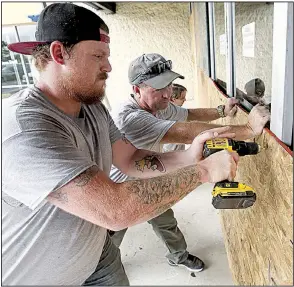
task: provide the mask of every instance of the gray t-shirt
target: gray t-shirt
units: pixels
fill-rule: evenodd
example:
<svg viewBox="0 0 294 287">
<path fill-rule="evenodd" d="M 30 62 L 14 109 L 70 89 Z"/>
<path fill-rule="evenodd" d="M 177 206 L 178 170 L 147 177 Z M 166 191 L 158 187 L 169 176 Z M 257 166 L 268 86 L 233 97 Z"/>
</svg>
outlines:
<svg viewBox="0 0 294 287">
<path fill-rule="evenodd" d="M 4 285 L 81 285 L 94 271 L 99 261 L 106 236 L 106 229 L 91 223 L 68 213 L 49 203 L 46 199 L 48 195 L 64 185 L 90 167 L 96 165 L 108 175 L 110 171 L 112 162 L 112 144 L 122 137 L 106 108 L 101 104 L 88 106 L 82 105 L 81 112 L 78 118 L 70 117 L 66 115 L 50 102 L 46 98 L 37 88 L 27 88 L 3 101 L 2 161 L 3 165 L 2 176 L 2 279 Z"/>
<path fill-rule="evenodd" d="M 175 144 L 169 143 L 171 144 L 164 144 L 163 147 L 163 152 L 165 152 L 178 151 L 185 150 L 185 144 Z"/>
<path fill-rule="evenodd" d="M 136 148 L 149 150 L 157 152 L 162 152 L 162 144 L 159 143 L 169 129 L 177 122 L 186 121 L 188 114 L 188 110 L 170 103 L 166 109 L 158 112 L 155 116 L 141 108 L 132 95 L 127 101 L 113 109 L 111 114 L 116 125 L 125 136 Z M 116 182 L 122 182 L 133 179 L 122 173 L 119 169 L 114 166 L 112 166 L 110 174 L 111 179 Z"/>
</svg>

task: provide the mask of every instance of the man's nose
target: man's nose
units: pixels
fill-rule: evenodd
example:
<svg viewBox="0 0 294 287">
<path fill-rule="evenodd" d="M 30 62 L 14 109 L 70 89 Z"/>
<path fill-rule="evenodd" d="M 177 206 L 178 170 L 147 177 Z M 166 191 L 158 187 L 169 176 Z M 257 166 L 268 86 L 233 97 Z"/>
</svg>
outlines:
<svg viewBox="0 0 294 287">
<path fill-rule="evenodd" d="M 162 97 L 166 99 L 170 99 L 171 95 L 171 91 L 168 89 L 164 89 L 162 96 Z"/>
<path fill-rule="evenodd" d="M 103 66 L 102 69 L 103 73 L 104 72 L 110 73 L 112 71 L 112 67 L 108 59 Z"/>
</svg>

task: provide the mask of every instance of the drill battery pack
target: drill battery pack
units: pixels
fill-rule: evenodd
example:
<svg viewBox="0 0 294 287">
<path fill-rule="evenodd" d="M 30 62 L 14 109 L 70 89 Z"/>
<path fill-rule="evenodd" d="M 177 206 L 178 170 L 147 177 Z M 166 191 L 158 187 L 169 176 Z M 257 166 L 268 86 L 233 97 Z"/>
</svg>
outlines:
<svg viewBox="0 0 294 287">
<path fill-rule="evenodd" d="M 212 194 L 213 196 L 212 201 L 212 205 L 217 209 L 242 209 L 247 208 L 253 205 L 256 200 L 256 195 L 253 189 L 250 187 L 238 182 L 234 182 L 222 181 L 224 182 L 219 182 L 215 184 Z"/>
</svg>

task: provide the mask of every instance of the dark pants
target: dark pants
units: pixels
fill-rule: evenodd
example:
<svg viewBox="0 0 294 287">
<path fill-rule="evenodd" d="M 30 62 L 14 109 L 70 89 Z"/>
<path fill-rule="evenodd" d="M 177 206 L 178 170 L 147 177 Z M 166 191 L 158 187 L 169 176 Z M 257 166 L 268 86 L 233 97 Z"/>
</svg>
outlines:
<svg viewBox="0 0 294 287">
<path fill-rule="evenodd" d="M 188 256 L 187 245 L 184 237 L 177 225 L 177 221 L 174 216 L 174 213 L 172 209 L 168 209 L 167 211 L 160 215 L 147 222 L 152 225 L 153 229 L 158 237 L 163 241 L 168 250 L 166 257 L 173 262 L 178 264 L 186 260 Z M 111 237 L 115 245 L 119 247 L 127 230 L 128 229 L 123 229 L 123 230 L 116 232 Z"/>
<path fill-rule="evenodd" d="M 128 279 L 121 261 L 121 256 L 119 248 L 113 244 L 112 240 L 111 240 L 109 235 L 107 233 L 106 239 L 100 259 L 96 269 L 93 273 L 83 284 L 83 286 L 129 286 L 129 281 Z"/>
</svg>

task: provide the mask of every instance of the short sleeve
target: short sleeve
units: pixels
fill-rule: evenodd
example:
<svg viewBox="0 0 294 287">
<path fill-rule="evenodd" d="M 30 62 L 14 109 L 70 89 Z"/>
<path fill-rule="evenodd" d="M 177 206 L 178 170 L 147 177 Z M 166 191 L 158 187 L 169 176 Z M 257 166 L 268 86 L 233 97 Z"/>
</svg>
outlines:
<svg viewBox="0 0 294 287">
<path fill-rule="evenodd" d="M 165 119 L 179 122 L 183 122 L 187 120 L 188 114 L 188 110 L 185 108 L 178 106 L 174 105 L 173 103 L 169 103 L 168 107 L 164 110 L 159 112 L 161 113 L 161 117 Z"/>
<path fill-rule="evenodd" d="M 115 124 L 110 114 L 108 113 L 109 130 L 109 133 L 111 144 L 115 143 L 116 141 L 122 138 L 122 134 L 121 133 Z"/>
<path fill-rule="evenodd" d="M 48 195 L 72 180 L 74 178 L 96 163 L 75 145 L 74 139 L 64 130 L 56 127 L 53 129 L 40 129 L 23 131 L 11 137 L 4 142 L 2 146 L 3 152 L 2 161 L 3 165 L 2 180 L 2 188 L 5 193 L 33 209 L 39 205 Z"/>
<path fill-rule="evenodd" d="M 142 110 L 134 110 L 136 111 L 129 112 L 124 115 L 119 122 L 119 127 L 122 133 L 124 133 L 127 139 L 139 149 L 145 149 L 152 150 L 153 146 L 158 145 L 163 137 L 175 122 L 175 121 L 166 120 L 160 119 L 151 114 L 146 111 Z"/>
</svg>

